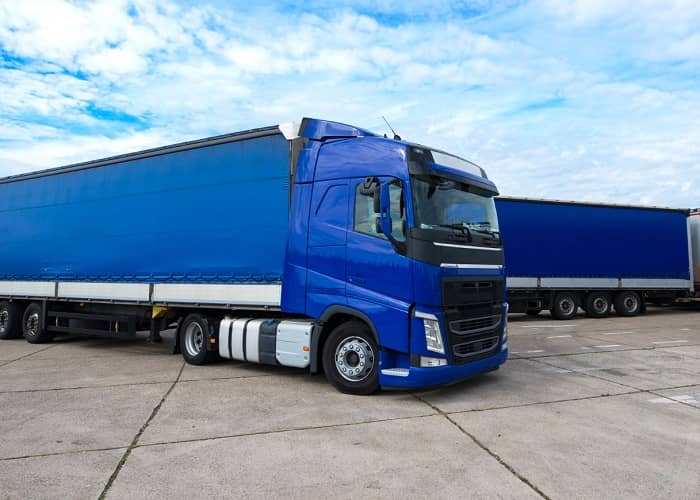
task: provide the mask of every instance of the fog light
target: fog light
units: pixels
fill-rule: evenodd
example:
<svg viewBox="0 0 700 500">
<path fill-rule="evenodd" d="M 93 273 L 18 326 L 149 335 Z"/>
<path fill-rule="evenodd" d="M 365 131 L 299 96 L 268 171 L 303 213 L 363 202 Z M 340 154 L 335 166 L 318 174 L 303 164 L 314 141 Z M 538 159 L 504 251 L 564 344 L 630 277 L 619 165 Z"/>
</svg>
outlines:
<svg viewBox="0 0 700 500">
<path fill-rule="evenodd" d="M 420 356 L 420 367 L 430 367 L 447 366 L 447 360 L 443 358 L 437 358 L 424 356 Z"/>
</svg>

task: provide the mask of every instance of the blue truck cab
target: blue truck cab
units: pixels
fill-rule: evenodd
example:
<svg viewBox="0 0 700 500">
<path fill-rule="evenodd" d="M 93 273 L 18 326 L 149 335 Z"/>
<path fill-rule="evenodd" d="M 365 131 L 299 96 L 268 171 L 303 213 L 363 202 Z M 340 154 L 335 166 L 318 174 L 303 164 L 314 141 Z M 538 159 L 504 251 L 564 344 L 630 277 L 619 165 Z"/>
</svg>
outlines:
<svg viewBox="0 0 700 500">
<path fill-rule="evenodd" d="M 497 189 L 480 167 L 458 157 L 420 145 L 381 136 L 351 126 L 307 118 L 300 128 L 300 146 L 294 181 L 281 307 L 283 312 L 304 314 L 334 328 L 353 317 L 353 326 L 367 325 L 376 345 L 378 360 L 378 378 L 370 383 L 369 390 L 377 383 L 383 387 L 423 387 L 447 383 L 497 368 L 507 359 L 507 306 L 505 300 L 504 258 L 494 202 Z M 330 359 L 323 361 L 327 376 L 342 389 L 364 388 L 354 358 L 331 367 Z M 350 328 L 345 334 L 354 351 L 366 356 L 375 346 L 354 345 Z M 342 350 L 343 339 L 332 339 L 333 346 Z M 324 346 L 316 349 L 323 358 Z"/>
<path fill-rule="evenodd" d="M 22 336 L 31 343 L 50 342 L 57 334 L 133 337 L 146 330 L 152 342 L 161 340 L 160 331 L 174 329 L 174 352 L 180 352 L 188 363 L 198 365 L 222 358 L 323 371 L 338 390 L 365 395 L 383 387 L 409 388 L 439 385 L 498 368 L 507 357 L 504 257 L 494 201 L 497 189 L 479 166 L 447 153 L 335 122 L 305 118 L 301 123 L 254 129 L 0 179 L 0 340 Z"/>
</svg>

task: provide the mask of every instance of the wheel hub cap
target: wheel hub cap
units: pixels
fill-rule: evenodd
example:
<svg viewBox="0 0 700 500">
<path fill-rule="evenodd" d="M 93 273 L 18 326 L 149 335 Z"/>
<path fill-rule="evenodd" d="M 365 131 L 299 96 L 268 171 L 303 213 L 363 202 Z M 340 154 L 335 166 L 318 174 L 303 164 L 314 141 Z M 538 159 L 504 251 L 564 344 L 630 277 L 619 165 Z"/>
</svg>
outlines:
<svg viewBox="0 0 700 500">
<path fill-rule="evenodd" d="M 204 345 L 204 333 L 200 325 L 196 323 L 192 323 L 187 328 L 185 334 L 185 346 L 189 355 L 194 357 L 200 353 Z"/>
<path fill-rule="evenodd" d="M 347 380 L 354 382 L 358 382 L 367 378 L 372 371 L 375 361 L 374 354 L 372 348 L 364 339 L 357 337 L 349 337 L 340 342 L 335 353 L 335 362 L 338 373 Z"/>
<path fill-rule="evenodd" d="M 0 331 L 5 331 L 8 325 L 9 321 L 9 314 L 7 310 L 4 310 L 0 311 Z"/>
<path fill-rule="evenodd" d="M 31 336 L 37 336 L 39 329 L 39 315 L 36 313 L 32 313 L 34 314 L 29 315 L 26 321 L 26 329 L 27 333 Z"/>
</svg>

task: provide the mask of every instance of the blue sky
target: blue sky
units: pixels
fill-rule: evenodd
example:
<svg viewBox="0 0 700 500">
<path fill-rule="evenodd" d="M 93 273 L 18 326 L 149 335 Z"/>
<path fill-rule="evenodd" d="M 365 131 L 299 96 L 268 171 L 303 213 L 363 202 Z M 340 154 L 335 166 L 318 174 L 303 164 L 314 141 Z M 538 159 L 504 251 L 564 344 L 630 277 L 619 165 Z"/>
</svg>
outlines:
<svg viewBox="0 0 700 500">
<path fill-rule="evenodd" d="M 689 207 L 700 206 L 700 3 L 694 0 L 658 1 L 639 0 L 425 1 L 399 2 L 360 0 L 346 4 L 324 0 L 261 2 L 218 0 L 198 3 L 167 0 L 101 0 L 97 2 L 54 0 L 0 2 L 0 175 L 13 174 L 248 128 L 298 120 L 310 116 L 344 121 L 385 133 L 383 114 L 404 138 L 444 149 L 481 164 L 506 195 Z"/>
</svg>

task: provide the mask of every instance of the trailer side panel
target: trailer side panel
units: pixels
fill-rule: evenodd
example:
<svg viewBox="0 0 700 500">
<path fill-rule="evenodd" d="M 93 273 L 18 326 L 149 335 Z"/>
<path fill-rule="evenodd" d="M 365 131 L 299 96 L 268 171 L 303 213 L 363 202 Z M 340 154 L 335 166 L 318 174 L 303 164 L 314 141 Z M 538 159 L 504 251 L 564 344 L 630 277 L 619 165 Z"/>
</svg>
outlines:
<svg viewBox="0 0 700 500">
<path fill-rule="evenodd" d="M 0 279 L 6 296 L 13 283 L 33 296 L 32 284 L 54 282 L 123 283 L 161 283 L 280 284 L 283 269 L 288 221 L 289 165 L 289 145 L 281 133 L 195 148 L 95 167 L 9 180 L 0 184 Z M 137 300 L 143 298 L 143 290 L 124 290 L 123 294 Z"/>
</svg>

